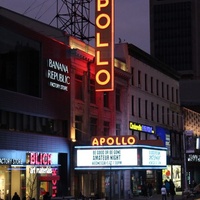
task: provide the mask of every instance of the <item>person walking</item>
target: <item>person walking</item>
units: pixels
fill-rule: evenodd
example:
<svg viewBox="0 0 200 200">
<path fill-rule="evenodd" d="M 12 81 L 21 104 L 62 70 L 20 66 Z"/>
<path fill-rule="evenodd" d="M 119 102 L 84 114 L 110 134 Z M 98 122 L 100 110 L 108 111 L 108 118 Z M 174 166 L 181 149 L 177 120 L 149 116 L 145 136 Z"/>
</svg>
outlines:
<svg viewBox="0 0 200 200">
<path fill-rule="evenodd" d="M 167 191 L 165 185 L 163 185 L 161 189 L 162 200 L 167 200 Z"/>
</svg>

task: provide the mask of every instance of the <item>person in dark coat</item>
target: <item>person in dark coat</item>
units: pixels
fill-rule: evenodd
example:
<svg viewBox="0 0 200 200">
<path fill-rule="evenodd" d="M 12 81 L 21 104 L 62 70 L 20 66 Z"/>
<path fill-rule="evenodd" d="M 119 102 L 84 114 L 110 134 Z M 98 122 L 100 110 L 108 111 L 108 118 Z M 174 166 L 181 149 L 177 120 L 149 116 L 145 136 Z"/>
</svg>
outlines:
<svg viewBox="0 0 200 200">
<path fill-rule="evenodd" d="M 12 200 L 20 200 L 20 198 L 18 194 L 16 193 L 18 192 L 15 192 L 12 198 Z"/>
<path fill-rule="evenodd" d="M 43 200 L 51 200 L 51 195 L 50 197 L 49 192 L 46 192 L 44 196 L 43 194 Z"/>
<path fill-rule="evenodd" d="M 175 186 L 172 180 L 170 180 L 170 192 L 171 200 L 174 200 L 174 197 L 176 193 L 175 190 Z"/>
</svg>

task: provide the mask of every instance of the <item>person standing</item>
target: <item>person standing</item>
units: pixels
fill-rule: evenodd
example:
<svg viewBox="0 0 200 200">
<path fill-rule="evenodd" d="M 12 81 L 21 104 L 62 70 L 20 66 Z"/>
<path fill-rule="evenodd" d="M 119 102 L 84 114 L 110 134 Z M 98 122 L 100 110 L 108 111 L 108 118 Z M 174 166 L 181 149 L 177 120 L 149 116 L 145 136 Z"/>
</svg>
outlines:
<svg viewBox="0 0 200 200">
<path fill-rule="evenodd" d="M 170 180 L 170 192 L 171 200 L 174 200 L 174 197 L 176 193 L 175 190 L 175 186 L 172 180 Z"/>
<path fill-rule="evenodd" d="M 161 189 L 162 200 L 166 200 L 167 198 L 167 191 L 165 185 L 163 185 Z"/>
<path fill-rule="evenodd" d="M 20 200 L 20 198 L 18 194 L 16 193 L 18 192 L 15 192 L 12 198 L 12 200 Z"/>
</svg>

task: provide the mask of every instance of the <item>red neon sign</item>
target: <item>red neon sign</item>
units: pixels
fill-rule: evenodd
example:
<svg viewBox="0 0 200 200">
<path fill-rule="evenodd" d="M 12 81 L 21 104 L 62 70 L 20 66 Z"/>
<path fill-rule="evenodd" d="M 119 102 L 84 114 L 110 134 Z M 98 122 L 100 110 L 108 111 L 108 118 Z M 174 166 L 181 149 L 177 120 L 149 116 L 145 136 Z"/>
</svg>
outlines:
<svg viewBox="0 0 200 200">
<path fill-rule="evenodd" d="M 31 165 L 51 165 L 51 154 L 45 153 L 30 153 L 29 156 L 29 160 Z"/>
<path fill-rule="evenodd" d="M 96 46 L 95 44 L 96 51 L 95 55 L 96 59 L 96 75 L 95 77 L 96 81 L 95 85 L 96 91 L 112 91 L 114 88 L 114 0 L 96 0 L 96 9 L 95 13 L 96 23 L 95 33 L 96 39 Z"/>
</svg>

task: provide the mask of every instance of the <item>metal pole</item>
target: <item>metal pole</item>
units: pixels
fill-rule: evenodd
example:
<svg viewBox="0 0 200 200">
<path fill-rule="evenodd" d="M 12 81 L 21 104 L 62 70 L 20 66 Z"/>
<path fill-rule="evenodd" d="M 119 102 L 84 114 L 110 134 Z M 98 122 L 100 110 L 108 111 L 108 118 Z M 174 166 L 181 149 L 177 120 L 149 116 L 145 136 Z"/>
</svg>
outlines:
<svg viewBox="0 0 200 200">
<path fill-rule="evenodd" d="M 183 141 L 184 155 L 184 184 L 185 186 L 184 191 L 187 192 L 188 191 L 187 178 L 187 170 L 186 155 L 186 142 L 185 138 L 186 134 L 184 130 L 183 135 Z"/>
<path fill-rule="evenodd" d="M 112 195 L 111 194 L 112 190 L 111 185 L 111 164 L 110 166 L 110 175 L 109 173 L 110 177 L 110 190 L 109 199 L 111 200 Z"/>
</svg>

